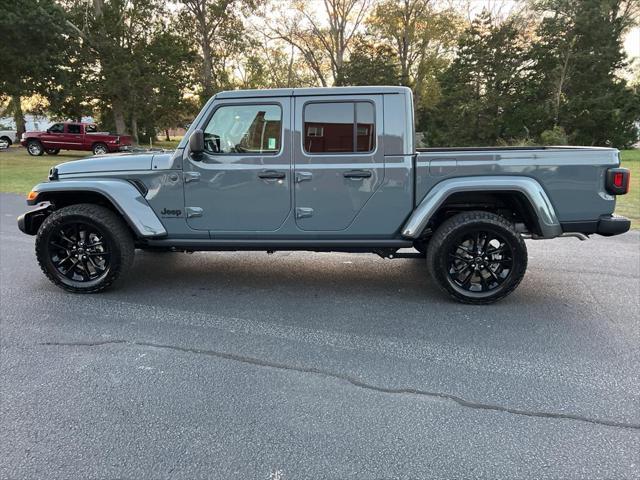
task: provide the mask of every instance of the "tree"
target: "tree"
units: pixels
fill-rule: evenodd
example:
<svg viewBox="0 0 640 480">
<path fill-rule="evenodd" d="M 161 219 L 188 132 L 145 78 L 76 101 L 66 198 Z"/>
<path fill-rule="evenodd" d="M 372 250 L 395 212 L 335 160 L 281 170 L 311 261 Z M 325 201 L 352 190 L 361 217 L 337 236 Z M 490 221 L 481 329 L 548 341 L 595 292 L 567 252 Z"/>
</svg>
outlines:
<svg viewBox="0 0 640 480">
<path fill-rule="evenodd" d="M 24 131 L 25 126 L 21 103 L 21 98 L 36 93 L 45 93 L 55 81 L 57 67 L 63 62 L 63 55 L 66 41 L 64 35 L 65 24 L 63 10 L 52 0 L 26 0 L 19 2 L 8 0 L 0 0 L 0 32 L 2 32 L 2 45 L 0 51 L 0 94 L 11 97 L 11 107 L 19 136 Z"/>
<path fill-rule="evenodd" d="M 399 85 L 401 76 L 398 66 L 398 61 L 394 51 L 388 45 L 376 45 L 363 37 L 359 37 L 355 42 L 348 61 L 344 63 L 338 75 L 336 85 Z"/>
<path fill-rule="evenodd" d="M 624 32 L 637 20 L 640 4 L 635 0 L 543 0 L 535 3 L 536 10 L 545 15 L 537 31 L 539 39 L 532 50 L 532 59 L 535 63 L 539 80 L 537 87 L 548 99 L 544 104 L 549 128 L 558 126 L 563 127 L 573 144 L 628 146 L 638 138 L 636 123 L 640 115 L 640 105 L 638 96 L 617 73 L 627 66 L 623 45 Z"/>
<path fill-rule="evenodd" d="M 273 38 L 283 40 L 297 49 L 301 54 L 322 85 L 326 86 L 335 83 L 346 59 L 348 51 L 368 11 L 370 0 L 323 0 L 322 7 L 322 16 L 316 15 L 304 0 L 293 0 L 292 4 L 285 4 L 281 2 L 279 9 L 272 3 L 268 5 L 269 12 L 277 11 L 276 15 L 280 20 L 274 23 L 267 21 L 267 26 L 270 30 Z"/>
<path fill-rule="evenodd" d="M 228 68 L 230 60 L 240 55 L 247 49 L 249 45 L 243 21 L 243 14 L 247 14 L 260 4 L 262 0 L 179 0 L 183 7 L 180 13 L 180 22 L 182 33 L 189 38 L 193 38 L 198 46 L 201 64 L 201 95 L 203 103 L 218 90 L 228 88 L 231 84 L 231 76 Z"/>
<path fill-rule="evenodd" d="M 194 57 L 189 43 L 175 32 L 175 24 L 161 0 L 94 0 L 90 10 L 85 1 L 75 0 L 69 4 L 68 18 L 74 27 L 78 47 L 77 56 L 87 68 L 81 76 L 81 84 L 85 89 L 84 98 L 96 98 L 98 111 L 111 112 L 116 131 L 120 134 L 130 132 L 137 141 L 140 118 L 145 136 L 154 135 L 155 123 L 161 118 L 167 119 L 167 111 L 180 105 L 185 88 L 193 76 L 191 67 Z M 74 92 L 73 85 L 63 84 L 60 90 Z"/>
<path fill-rule="evenodd" d="M 430 107 L 437 101 L 439 89 L 437 78 L 449 63 L 453 48 L 459 35 L 461 20 L 452 10 L 437 10 L 435 0 L 383 0 L 377 4 L 371 16 L 366 22 L 368 28 L 378 41 L 387 45 L 393 50 L 399 64 L 401 84 L 412 88 L 414 92 L 414 99 L 417 107 Z"/>
<path fill-rule="evenodd" d="M 531 66 L 527 59 L 527 41 L 517 20 L 511 19 L 495 26 L 489 12 L 483 11 L 461 36 L 457 49 L 457 56 L 451 65 L 441 77 L 442 99 L 435 109 L 426 112 L 430 144 L 443 145 L 494 145 L 500 142 L 528 136 L 531 126 L 529 122 L 538 116 L 530 110 L 537 104 L 531 101 L 528 87 L 532 77 Z"/>
<path fill-rule="evenodd" d="M 236 69 L 238 73 L 238 86 L 243 89 L 258 88 L 290 88 L 315 86 L 315 77 L 305 63 L 296 53 L 294 47 L 279 44 L 275 41 L 264 37 L 262 41 L 254 40 L 249 50 L 240 58 Z M 257 38 L 260 33 L 256 31 L 254 34 Z"/>
</svg>

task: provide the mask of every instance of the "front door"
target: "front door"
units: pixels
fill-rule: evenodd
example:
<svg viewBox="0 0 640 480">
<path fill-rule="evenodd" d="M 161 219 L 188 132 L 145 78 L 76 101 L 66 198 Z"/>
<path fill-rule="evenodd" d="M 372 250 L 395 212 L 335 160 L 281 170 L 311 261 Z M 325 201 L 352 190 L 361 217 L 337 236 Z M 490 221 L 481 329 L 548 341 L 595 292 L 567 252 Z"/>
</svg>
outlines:
<svg viewBox="0 0 640 480">
<path fill-rule="evenodd" d="M 41 138 L 46 148 L 56 149 L 69 149 L 65 138 L 64 127 L 64 123 L 56 123 L 47 129 L 47 131 L 42 134 Z"/>
<path fill-rule="evenodd" d="M 291 152 L 290 141 L 286 141 L 290 134 L 291 97 L 274 97 L 264 101 L 232 99 L 219 101 L 202 127 L 205 139 L 205 153 L 187 156 L 183 166 L 185 186 L 185 203 L 188 225 L 192 228 L 214 232 L 252 232 L 277 230 L 284 222 L 291 210 Z"/>
<path fill-rule="evenodd" d="M 325 97 L 295 97 L 295 118 L 297 137 L 294 146 L 295 213 L 297 225 L 300 229 L 310 231 L 339 231 L 346 230 L 384 180 L 384 158 L 382 144 L 382 96 L 350 97 L 347 101 L 338 96 Z"/>
</svg>

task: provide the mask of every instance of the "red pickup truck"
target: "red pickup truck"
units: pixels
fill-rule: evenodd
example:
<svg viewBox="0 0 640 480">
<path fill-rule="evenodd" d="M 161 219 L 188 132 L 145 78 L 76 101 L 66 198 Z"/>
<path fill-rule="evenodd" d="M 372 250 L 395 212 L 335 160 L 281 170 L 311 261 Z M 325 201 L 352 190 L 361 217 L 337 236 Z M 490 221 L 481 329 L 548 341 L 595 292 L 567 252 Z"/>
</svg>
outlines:
<svg viewBox="0 0 640 480">
<path fill-rule="evenodd" d="M 61 150 L 75 150 L 92 151 L 94 155 L 104 154 L 124 150 L 131 146 L 131 136 L 113 135 L 106 132 L 99 132 L 96 124 L 88 123 L 64 122 L 54 124 L 45 131 L 38 131 L 26 132 L 22 135 L 20 144 L 27 148 L 29 154 L 33 156 L 40 156 L 45 152 L 50 155 L 56 155 Z"/>
</svg>

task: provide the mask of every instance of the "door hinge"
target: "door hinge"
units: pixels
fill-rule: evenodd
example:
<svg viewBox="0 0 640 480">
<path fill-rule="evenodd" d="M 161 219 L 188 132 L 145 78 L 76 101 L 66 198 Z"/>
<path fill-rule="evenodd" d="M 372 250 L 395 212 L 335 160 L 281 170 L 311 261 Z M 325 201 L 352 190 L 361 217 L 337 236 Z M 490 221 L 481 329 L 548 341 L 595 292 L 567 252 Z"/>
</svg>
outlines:
<svg viewBox="0 0 640 480">
<path fill-rule="evenodd" d="M 184 182 L 187 183 L 198 181 L 199 181 L 200 177 L 200 173 L 198 172 L 187 171 L 183 173 L 184 177 Z"/>
<path fill-rule="evenodd" d="M 202 217 L 203 213 L 203 209 L 200 207 L 186 207 L 186 214 L 187 218 Z"/>
<path fill-rule="evenodd" d="M 295 179 L 296 183 L 299 183 L 304 181 L 308 181 L 312 180 L 312 176 L 313 176 L 312 172 L 304 171 L 297 171 L 295 175 Z"/>
<path fill-rule="evenodd" d="M 297 207 L 296 210 L 296 218 L 305 218 L 312 217 L 314 212 L 313 208 L 305 207 Z"/>
</svg>

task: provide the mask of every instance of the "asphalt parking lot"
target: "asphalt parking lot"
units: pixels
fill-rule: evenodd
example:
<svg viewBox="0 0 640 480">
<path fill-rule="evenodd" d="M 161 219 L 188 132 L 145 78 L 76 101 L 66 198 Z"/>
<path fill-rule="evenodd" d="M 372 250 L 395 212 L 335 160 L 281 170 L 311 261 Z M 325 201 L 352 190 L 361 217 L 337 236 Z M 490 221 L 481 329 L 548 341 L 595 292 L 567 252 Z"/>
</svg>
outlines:
<svg viewBox="0 0 640 480">
<path fill-rule="evenodd" d="M 226 479 L 547 478 L 640 478 L 640 234 L 634 232 L 612 239 L 529 241 L 530 267 L 520 289 L 501 303 L 486 307 L 464 306 L 446 299 L 430 282 L 422 259 L 383 260 L 370 254 L 247 253 L 139 254 L 128 278 L 115 289 L 99 295 L 68 295 L 45 280 L 34 259 L 33 239 L 18 232 L 14 219 L 25 207 L 21 197 L 1 193 L 0 252 L 0 478 L 222 478 Z"/>
</svg>

